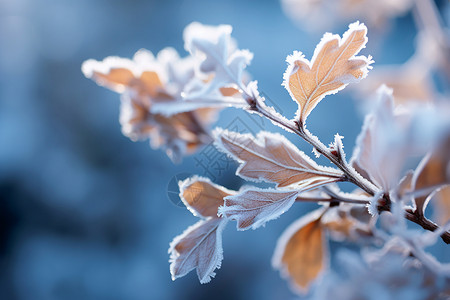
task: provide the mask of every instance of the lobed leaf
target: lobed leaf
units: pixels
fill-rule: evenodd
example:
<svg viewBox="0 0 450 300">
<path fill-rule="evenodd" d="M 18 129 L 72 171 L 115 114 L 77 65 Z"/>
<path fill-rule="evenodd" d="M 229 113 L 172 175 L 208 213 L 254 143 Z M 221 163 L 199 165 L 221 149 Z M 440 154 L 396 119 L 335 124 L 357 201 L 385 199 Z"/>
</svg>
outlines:
<svg viewBox="0 0 450 300">
<path fill-rule="evenodd" d="M 214 74 L 213 79 L 206 84 L 200 89 L 186 93 L 185 98 L 201 98 L 206 96 L 215 90 L 225 87 L 234 87 L 240 89 L 242 85 L 242 80 L 244 69 L 252 60 L 253 54 L 247 50 L 236 49 L 235 44 L 231 37 L 232 27 L 228 25 L 221 25 L 216 27 L 203 25 L 195 22 L 187 26 L 184 32 L 185 48 L 192 55 L 202 61 L 199 68 L 200 71 L 206 74 Z"/>
<path fill-rule="evenodd" d="M 283 277 L 289 277 L 295 289 L 302 293 L 306 292 L 310 286 L 328 266 L 328 247 L 323 226 L 321 224 L 321 218 L 324 212 L 324 208 L 320 208 L 304 216 L 289 226 L 278 240 L 275 252 L 272 261 L 273 268 L 280 270 Z"/>
<path fill-rule="evenodd" d="M 289 209 L 295 201 L 298 194 L 298 191 L 284 191 L 271 189 L 263 190 L 265 189 L 250 188 L 235 195 L 226 197 L 224 205 L 219 208 L 219 215 L 220 215 L 228 219 L 237 220 L 237 230 L 246 230 L 250 228 L 255 229 L 265 224 L 266 222 L 277 218 Z"/>
<path fill-rule="evenodd" d="M 337 35 L 325 34 L 320 42 L 315 49 L 313 58 L 309 62 L 301 52 L 296 52 L 287 58 L 288 67 L 284 75 L 284 80 L 283 84 L 291 96 L 298 104 L 297 118 L 303 123 L 310 113 L 321 100 L 327 95 L 333 94 L 343 89 L 350 83 L 359 81 L 366 76 L 372 62 L 371 57 L 356 56 L 362 48 L 364 48 L 367 42 L 367 29 L 365 25 L 358 22 L 349 25 L 349 30 L 345 32 L 342 39 Z"/>
<path fill-rule="evenodd" d="M 342 173 L 336 169 L 320 166 L 304 153 L 297 148 L 282 135 L 266 132 L 261 132 L 255 137 L 250 134 L 242 134 L 221 129 L 216 129 L 213 133 L 215 137 L 217 147 L 229 154 L 241 164 L 236 172 L 236 174 L 248 180 L 257 181 L 262 181 L 276 183 L 278 187 L 306 187 L 311 188 L 340 180 Z"/>
<path fill-rule="evenodd" d="M 195 61 L 192 57 L 180 58 L 175 50 L 171 48 L 161 50 L 156 58 L 148 50 L 139 50 L 131 60 L 117 57 L 109 57 L 101 61 L 89 60 L 83 63 L 82 70 L 86 77 L 90 78 L 99 84 L 121 94 L 121 103 L 120 120 L 123 134 L 134 141 L 139 140 L 150 139 L 151 145 L 155 148 L 164 147 L 171 160 L 180 161 L 182 154 L 194 152 L 199 146 L 211 142 L 206 132 L 207 128 L 214 120 L 218 109 L 208 103 L 198 106 L 187 106 L 188 109 L 178 110 L 169 114 L 161 114 L 168 111 L 176 104 L 180 107 L 181 92 L 190 82 L 195 80 Z"/>
</svg>

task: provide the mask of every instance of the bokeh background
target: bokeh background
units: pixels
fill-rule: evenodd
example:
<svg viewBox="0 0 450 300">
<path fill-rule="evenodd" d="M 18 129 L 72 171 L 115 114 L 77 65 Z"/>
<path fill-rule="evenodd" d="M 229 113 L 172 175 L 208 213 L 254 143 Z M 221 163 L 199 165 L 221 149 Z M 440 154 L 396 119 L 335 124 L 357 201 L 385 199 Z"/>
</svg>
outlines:
<svg viewBox="0 0 450 300">
<path fill-rule="evenodd" d="M 220 170 L 201 167 L 202 152 L 186 158 L 180 165 L 174 165 L 163 152 L 152 150 L 146 142 L 133 143 L 121 134 L 118 120 L 120 96 L 96 85 L 82 75 L 80 68 L 83 61 L 90 58 L 99 59 L 112 55 L 131 57 L 139 48 L 146 48 L 155 53 L 167 46 L 175 47 L 184 57 L 182 33 L 184 27 L 194 20 L 213 25 L 230 24 L 234 27 L 233 35 L 241 48 L 248 48 L 256 55 L 248 70 L 270 102 L 289 118 L 295 114 L 296 106 L 281 85 L 286 56 L 294 50 L 301 50 L 310 58 L 323 33 L 297 27 L 284 14 L 278 1 L 235 0 L 227 1 L 64 0 L 0 0 L 0 299 L 22 300 L 123 299 L 132 300 L 159 299 L 290 299 L 295 297 L 284 280 L 271 267 L 270 260 L 278 237 L 288 224 L 315 206 L 297 205 L 279 219 L 256 231 L 237 232 L 232 224 L 224 232 L 224 260 L 216 278 L 209 285 L 200 285 L 194 272 L 174 282 L 170 279 L 167 249 L 172 238 L 198 220 L 171 197 L 174 191 L 170 181 L 186 173 L 204 175 L 229 188 L 238 189 L 244 182 L 234 175 L 236 164 L 230 161 Z M 349 90 L 323 101 L 309 119 L 309 128 L 327 144 L 337 132 L 345 136 L 345 148 L 351 152 L 362 121 L 360 99 Z M 372 54 L 377 64 L 403 63 L 413 54 L 416 29 L 410 12 L 391 21 L 382 31 L 369 32 L 369 43 L 363 54 Z M 256 133 L 263 127 L 273 131 L 281 130 L 268 122 L 234 109 L 222 111 L 219 127 L 235 126 Z M 450 16 L 448 1 L 437 1 L 447 25 Z M 293 142 L 308 153 L 311 149 L 293 136 L 286 134 Z M 436 249 L 434 253 L 444 260 L 449 259 L 445 249 Z M 348 25 L 330 29 L 342 35 Z M 331 243 L 332 250 L 340 246 Z"/>
</svg>

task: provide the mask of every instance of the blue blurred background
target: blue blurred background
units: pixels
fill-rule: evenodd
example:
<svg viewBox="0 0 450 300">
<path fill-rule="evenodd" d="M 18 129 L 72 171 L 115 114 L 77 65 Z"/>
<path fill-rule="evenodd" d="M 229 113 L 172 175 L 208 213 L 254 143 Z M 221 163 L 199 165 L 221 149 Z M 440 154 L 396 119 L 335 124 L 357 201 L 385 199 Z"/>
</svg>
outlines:
<svg viewBox="0 0 450 300">
<path fill-rule="evenodd" d="M 279 274 L 271 268 L 270 261 L 278 236 L 294 220 L 314 206 L 296 206 L 279 219 L 256 231 L 237 232 L 232 224 L 224 232 L 224 261 L 216 278 L 209 285 L 200 285 L 194 272 L 174 282 L 170 279 L 167 249 L 171 239 L 198 220 L 167 195 L 172 192 L 171 179 L 182 173 L 205 175 L 229 188 L 238 189 L 244 182 L 234 175 L 236 164 L 230 161 L 221 169 L 204 169 L 199 162 L 205 154 L 201 153 L 185 158 L 182 164 L 173 165 L 163 152 L 152 150 L 147 142 L 133 143 L 121 134 L 118 120 L 120 96 L 96 85 L 81 74 L 80 65 L 85 60 L 91 58 L 100 60 L 111 55 L 130 57 L 140 48 L 146 48 L 155 53 L 167 46 L 175 47 L 184 57 L 182 33 L 184 27 L 194 20 L 208 24 L 231 24 L 240 47 L 250 49 L 255 55 L 249 71 L 271 103 L 289 118 L 295 114 L 296 106 L 281 85 L 286 56 L 294 50 L 302 50 L 309 58 L 323 33 L 312 34 L 295 26 L 283 13 L 279 1 L 234 0 L 223 2 L 213 1 L 73 0 L 0 0 L 0 299 L 130 299 L 290 299 L 295 297 Z M 347 91 L 322 102 L 309 119 L 309 128 L 327 144 L 337 131 L 344 136 L 347 151 L 352 149 L 362 121 L 357 98 Z M 411 13 L 393 20 L 382 38 L 369 34 L 369 44 L 362 54 L 373 54 L 376 64 L 403 63 L 414 53 L 415 29 Z M 281 131 L 268 122 L 234 109 L 223 111 L 218 126 L 237 127 L 253 132 L 266 128 L 272 131 Z M 291 140 L 308 153 L 312 149 L 288 133 Z M 329 30 L 342 34 L 348 25 Z M 441 8 L 448 2 L 440 1 Z"/>
</svg>

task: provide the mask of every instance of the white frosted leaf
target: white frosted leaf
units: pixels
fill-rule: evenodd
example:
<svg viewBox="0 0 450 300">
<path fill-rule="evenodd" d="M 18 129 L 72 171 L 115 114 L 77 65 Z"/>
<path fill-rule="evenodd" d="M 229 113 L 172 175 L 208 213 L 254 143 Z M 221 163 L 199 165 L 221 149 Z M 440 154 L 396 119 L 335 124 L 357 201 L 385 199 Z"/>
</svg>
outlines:
<svg viewBox="0 0 450 300">
<path fill-rule="evenodd" d="M 231 26 L 227 25 L 222 25 L 215 27 L 207 26 L 197 23 L 192 23 L 186 27 L 184 34 L 185 44 L 185 48 L 194 56 L 201 60 L 200 71 L 207 74 L 213 75 L 212 80 L 207 82 L 202 89 L 189 92 L 185 91 L 185 98 L 196 98 L 204 96 L 222 87 L 227 87 L 231 86 L 239 88 L 242 86 L 242 79 L 243 71 L 250 62 L 253 56 L 248 50 L 242 50 L 236 49 L 230 35 L 232 30 Z"/>
<path fill-rule="evenodd" d="M 216 129 L 214 132 L 215 139 L 218 147 L 230 155 L 241 164 L 236 173 L 240 176 L 246 179 L 256 181 L 263 181 L 276 183 L 280 187 L 293 186 L 291 187 L 317 186 L 340 180 L 342 173 L 338 170 L 318 165 L 303 152 L 297 148 L 282 135 L 266 132 L 261 132 L 255 137 L 250 134 L 242 134 L 220 129 Z"/>
<path fill-rule="evenodd" d="M 226 224 L 226 220 L 217 218 L 210 218 L 200 221 L 187 229 L 179 236 L 175 237 L 171 244 L 169 249 L 170 257 L 170 270 L 173 280 L 184 276 L 192 270 L 196 268 L 198 277 L 201 283 L 208 283 L 215 275 L 214 269 L 220 268 L 223 257 L 222 240 L 222 232 Z"/>
<path fill-rule="evenodd" d="M 264 189 L 251 188 L 243 191 L 235 195 L 226 197 L 224 205 L 219 208 L 219 214 L 228 219 L 237 220 L 237 230 L 245 230 L 250 228 L 255 229 L 265 224 L 266 222 L 277 218 L 291 207 L 299 193 L 296 191 L 283 191 L 271 189 L 264 190 Z"/>
</svg>

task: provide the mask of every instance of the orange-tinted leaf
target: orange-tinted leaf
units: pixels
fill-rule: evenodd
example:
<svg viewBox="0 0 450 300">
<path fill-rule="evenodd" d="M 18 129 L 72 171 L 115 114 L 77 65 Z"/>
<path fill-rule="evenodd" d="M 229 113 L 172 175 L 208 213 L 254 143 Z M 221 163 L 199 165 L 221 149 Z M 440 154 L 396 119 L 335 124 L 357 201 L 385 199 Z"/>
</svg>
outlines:
<svg viewBox="0 0 450 300">
<path fill-rule="evenodd" d="M 434 219 L 437 223 L 438 224 L 442 226 L 446 224 L 446 223 L 450 221 L 450 186 L 446 186 L 440 190 L 433 196 L 432 203 L 434 207 L 434 214 L 435 218 Z"/>
<path fill-rule="evenodd" d="M 133 89 L 142 96 L 145 95 L 154 99 L 163 99 L 172 98 L 165 92 L 163 84 L 158 73 L 159 66 L 153 61 L 153 67 L 151 67 L 147 70 L 141 70 L 141 66 L 137 65 L 136 58 L 132 60 L 116 57 L 109 57 L 101 61 L 89 60 L 84 62 L 82 66 L 82 70 L 86 77 L 90 78 L 100 85 L 108 88 L 119 93 L 123 93 L 127 89 Z M 142 50 L 136 53 L 135 57 L 151 54 L 143 50 Z M 153 55 L 148 59 L 154 61 Z"/>
<path fill-rule="evenodd" d="M 272 262 L 274 268 L 279 269 L 284 277 L 289 277 L 298 291 L 303 292 L 307 291 L 312 282 L 317 279 L 321 272 L 328 267 L 328 249 L 327 242 L 323 228 L 320 220 L 324 210 L 320 208 L 299 219 L 287 228 L 278 241 Z"/>
<path fill-rule="evenodd" d="M 208 127 L 215 120 L 215 116 L 218 109 L 209 107 L 195 108 L 168 116 L 151 111 L 153 106 L 171 103 L 178 103 L 181 98 L 181 92 L 194 77 L 195 61 L 191 58 L 180 58 L 174 49 L 166 48 L 159 53 L 156 59 L 151 52 L 144 50 L 138 51 L 132 60 L 115 57 L 109 57 L 101 61 L 89 60 L 83 63 L 82 69 L 86 77 L 90 78 L 100 85 L 104 86 L 122 94 L 120 120 L 123 134 L 127 136 L 134 141 L 139 140 L 149 139 L 153 148 L 163 147 L 170 158 L 175 161 L 180 161 L 182 154 L 194 152 L 200 145 L 210 143 L 211 139 L 207 133 Z M 233 93 L 230 89 L 224 93 Z"/>
<path fill-rule="evenodd" d="M 280 187 L 292 186 L 301 187 L 305 186 L 312 187 L 332 182 L 339 181 L 342 175 L 338 170 L 317 165 L 314 161 L 288 141 L 283 135 L 266 132 L 262 132 L 258 134 L 256 138 L 250 134 L 242 134 L 225 130 L 216 129 L 214 133 L 217 141 L 217 145 L 228 153 L 241 164 L 236 173 L 247 180 L 258 181 L 263 181 L 276 183 Z"/>
<path fill-rule="evenodd" d="M 429 200 L 431 194 L 437 189 L 442 188 L 443 185 L 450 184 L 450 137 L 447 137 L 436 149 L 422 160 L 416 170 L 414 175 L 413 182 L 414 190 L 417 191 L 421 190 L 426 192 L 415 198 L 416 209 L 419 213 L 423 213 Z"/>
<path fill-rule="evenodd" d="M 243 191 L 235 195 L 226 197 L 224 206 L 219 208 L 219 214 L 226 218 L 238 221 L 237 222 L 237 230 L 245 230 L 251 228 L 255 229 L 263 225 L 268 221 L 278 218 L 283 213 L 289 209 L 295 201 L 298 193 L 297 191 L 285 191 L 270 189 L 266 190 L 262 189 L 252 188 Z"/>
<path fill-rule="evenodd" d="M 196 216 L 209 217 L 217 217 L 218 212 L 218 208 L 224 204 L 224 197 L 229 196 L 236 193 L 220 186 L 212 183 L 209 179 L 195 176 L 179 183 L 180 189 L 180 197 L 188 209 Z"/>
<path fill-rule="evenodd" d="M 297 112 L 297 116 L 303 123 L 314 108 L 326 95 L 333 94 L 344 88 L 351 82 L 357 82 L 366 76 L 372 62 L 370 57 L 354 56 L 363 48 L 367 42 L 367 29 L 365 25 L 357 22 L 350 25 L 348 30 L 344 35 L 342 39 L 337 35 L 325 34 L 321 41 L 316 48 L 311 62 L 304 58 L 303 53 L 297 52 L 287 58 L 289 65 L 284 75 L 284 80 L 283 84 L 289 92 L 291 96 L 299 104 L 299 109 Z"/>
<path fill-rule="evenodd" d="M 215 275 L 214 270 L 220 267 L 223 258 L 222 241 L 222 232 L 226 224 L 226 220 L 218 218 L 211 217 L 205 220 L 201 220 L 187 229 L 184 233 L 179 236 L 175 237 L 171 244 L 169 249 L 170 257 L 170 270 L 173 280 L 184 276 L 192 270 L 197 269 L 197 274 L 201 283 L 208 283 Z"/>
</svg>

